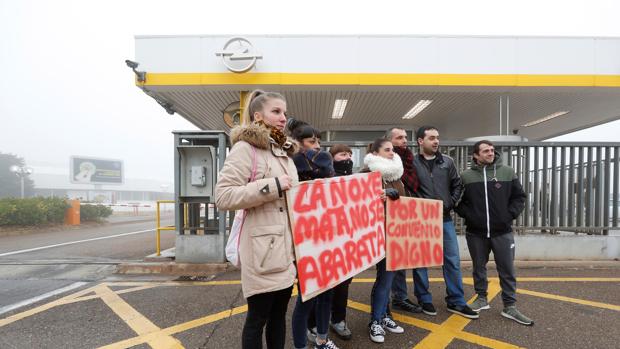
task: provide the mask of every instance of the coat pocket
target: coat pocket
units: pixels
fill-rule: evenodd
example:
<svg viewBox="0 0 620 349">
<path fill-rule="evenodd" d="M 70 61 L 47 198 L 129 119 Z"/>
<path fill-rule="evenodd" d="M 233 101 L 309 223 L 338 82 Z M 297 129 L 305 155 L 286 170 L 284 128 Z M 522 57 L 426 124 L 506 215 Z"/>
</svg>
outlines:
<svg viewBox="0 0 620 349">
<path fill-rule="evenodd" d="M 260 274 L 266 274 L 279 272 L 287 270 L 291 262 L 288 260 L 285 242 L 285 226 L 282 225 L 256 226 L 251 233 L 253 262 L 255 270 Z"/>
</svg>

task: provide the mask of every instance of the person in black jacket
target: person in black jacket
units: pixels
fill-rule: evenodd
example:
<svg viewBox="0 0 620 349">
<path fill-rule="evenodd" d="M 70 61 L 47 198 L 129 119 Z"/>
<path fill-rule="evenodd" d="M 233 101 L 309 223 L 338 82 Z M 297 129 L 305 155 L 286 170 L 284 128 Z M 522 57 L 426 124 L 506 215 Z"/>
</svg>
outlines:
<svg viewBox="0 0 620 349">
<path fill-rule="evenodd" d="M 456 314 L 472 319 L 476 319 L 480 316 L 470 308 L 466 303 L 463 290 L 459 251 L 455 228 L 450 213 L 460 198 L 462 190 L 461 180 L 454 163 L 450 157 L 443 155 L 438 151 L 439 145 L 439 133 L 436 127 L 424 126 L 417 130 L 416 135 L 420 153 L 414 157 L 414 165 L 418 179 L 418 185 L 417 196 L 422 198 L 442 200 L 443 204 L 443 272 L 446 288 L 446 295 L 447 310 Z M 414 292 L 425 314 L 430 315 L 436 315 L 437 313 L 432 303 L 432 296 L 429 290 L 428 272 L 426 268 L 414 269 Z"/>
<path fill-rule="evenodd" d="M 407 137 L 407 133 L 404 129 L 397 127 L 392 127 L 385 133 L 385 138 L 392 142 L 395 153 L 399 155 L 403 164 L 403 173 L 401 180 L 405 188 L 407 196 L 415 197 L 417 192 L 418 182 L 417 176 L 413 162 L 415 156 L 408 146 Z M 423 308 L 409 299 L 407 293 L 406 270 L 397 270 L 395 273 L 392 288 L 392 304 L 393 308 L 413 313 L 421 313 Z M 415 272 L 413 269 L 412 272 L 415 278 Z"/>
<path fill-rule="evenodd" d="M 333 288 L 333 295 L 331 309 L 330 328 L 340 339 L 349 340 L 352 338 L 352 334 L 346 323 L 346 312 L 349 288 L 353 278 L 349 278 Z M 329 148 L 329 152 L 332 156 L 335 176 L 344 176 L 351 175 L 353 167 L 352 154 L 352 150 L 346 144 L 336 144 Z M 311 312 L 308 322 L 308 331 L 310 339 L 314 339 L 316 335 L 316 328 L 315 312 Z"/>
<path fill-rule="evenodd" d="M 307 339 L 312 339 L 317 349 L 338 349 L 335 343 L 329 339 L 327 334 L 329 326 L 330 312 L 333 293 L 333 289 L 324 292 L 315 297 L 303 302 L 300 291 L 298 296 L 292 316 L 293 343 L 295 348 L 307 348 Z M 290 134 L 300 145 L 301 150 L 292 157 L 297 169 L 300 182 L 322 178 L 334 177 L 333 161 L 331 153 L 320 149 L 320 132 L 305 122 L 291 118 L 287 122 L 287 128 Z M 308 320 L 311 312 L 315 312 L 316 327 L 309 331 L 308 326 Z"/>
<path fill-rule="evenodd" d="M 491 250 L 493 252 L 502 291 L 502 299 L 504 307 L 501 315 L 524 325 L 533 325 L 533 321 L 519 312 L 516 307 L 516 280 L 514 266 L 515 245 L 512 230 L 512 221 L 518 217 L 524 208 L 526 196 L 519 181 L 512 168 L 503 165 L 500 155 L 495 152 L 493 143 L 487 140 L 483 140 L 476 143 L 473 148 L 473 158 L 472 167 L 462 173 L 462 177 L 464 188 L 464 194 L 461 201 L 455 210 L 459 215 L 465 219 L 467 245 L 472 259 L 474 286 L 477 296 L 471 306 L 473 310 L 479 312 L 486 309 L 490 309 L 487 298 L 488 281 L 486 271 L 486 266 Z"/>
</svg>

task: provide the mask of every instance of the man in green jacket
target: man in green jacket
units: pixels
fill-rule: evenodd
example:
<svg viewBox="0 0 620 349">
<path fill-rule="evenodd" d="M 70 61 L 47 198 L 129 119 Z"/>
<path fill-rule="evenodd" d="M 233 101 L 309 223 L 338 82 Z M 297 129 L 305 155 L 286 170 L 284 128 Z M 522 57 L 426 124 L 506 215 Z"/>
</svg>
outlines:
<svg viewBox="0 0 620 349">
<path fill-rule="evenodd" d="M 493 144 L 489 141 L 483 140 L 474 144 L 472 168 L 463 172 L 461 176 L 464 189 L 463 197 L 455 210 L 459 215 L 465 219 L 467 245 L 472 259 L 474 286 L 477 297 L 470 307 L 477 312 L 490 308 L 487 299 L 488 282 L 486 268 L 490 252 L 493 251 L 495 261 L 500 280 L 501 294 L 504 307 L 500 315 L 524 325 L 533 326 L 533 321 L 518 311 L 515 305 L 516 301 L 516 281 L 514 265 L 515 244 L 512 229 L 512 223 L 521 213 L 524 208 L 526 196 L 518 179 L 513 169 L 503 165 L 499 153 L 496 153 Z"/>
</svg>

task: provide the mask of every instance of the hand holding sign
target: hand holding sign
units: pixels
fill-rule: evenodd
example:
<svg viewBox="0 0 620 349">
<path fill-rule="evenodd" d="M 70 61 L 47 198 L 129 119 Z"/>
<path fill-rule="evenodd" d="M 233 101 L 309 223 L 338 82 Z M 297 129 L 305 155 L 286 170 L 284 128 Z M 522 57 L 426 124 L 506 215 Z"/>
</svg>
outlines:
<svg viewBox="0 0 620 349">
<path fill-rule="evenodd" d="M 278 182 L 279 180 L 281 190 L 284 191 L 290 189 L 292 185 L 291 177 L 285 174 L 278 177 Z"/>
</svg>

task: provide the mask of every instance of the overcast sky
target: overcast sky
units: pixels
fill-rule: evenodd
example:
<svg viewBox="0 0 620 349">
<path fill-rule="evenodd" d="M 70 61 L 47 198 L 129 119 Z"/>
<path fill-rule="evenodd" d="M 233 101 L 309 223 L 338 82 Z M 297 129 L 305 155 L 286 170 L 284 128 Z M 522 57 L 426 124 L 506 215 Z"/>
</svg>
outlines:
<svg viewBox="0 0 620 349">
<path fill-rule="evenodd" d="M 125 160 L 126 177 L 172 181 L 172 130 L 194 128 L 178 115 L 171 116 L 133 85 L 133 75 L 123 61 L 134 58 L 134 35 L 213 34 L 420 34 L 580 36 L 620 36 L 620 1 L 548 1 L 536 0 L 490 1 L 342 1 L 260 1 L 72 1 L 62 0 L 48 1 L 0 0 L 0 152 L 10 152 L 25 158 L 29 165 L 68 168 L 70 155 L 81 155 Z M 579 140 L 616 141 L 620 132 L 620 121 L 561 137 L 555 140 Z"/>
</svg>

